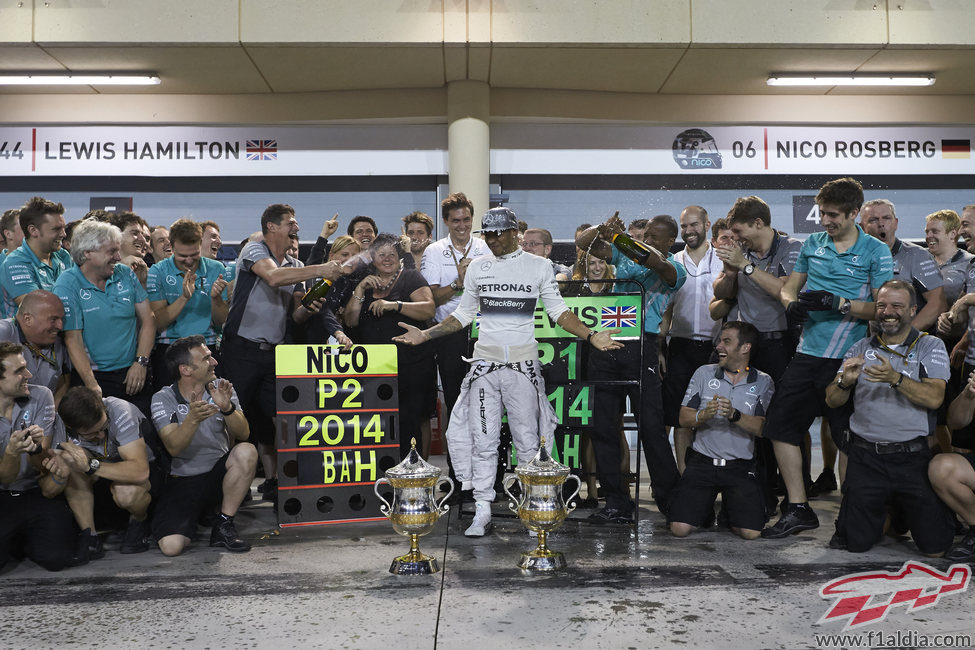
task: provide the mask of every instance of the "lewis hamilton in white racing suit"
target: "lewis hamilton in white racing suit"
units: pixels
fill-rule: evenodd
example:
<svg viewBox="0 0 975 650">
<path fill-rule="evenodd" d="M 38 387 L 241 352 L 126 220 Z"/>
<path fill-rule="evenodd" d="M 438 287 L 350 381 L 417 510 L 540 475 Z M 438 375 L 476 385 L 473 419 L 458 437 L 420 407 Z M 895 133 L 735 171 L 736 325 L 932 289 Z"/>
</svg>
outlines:
<svg viewBox="0 0 975 650">
<path fill-rule="evenodd" d="M 610 337 L 621 330 L 592 331 L 568 309 L 559 291 L 550 261 L 521 250 L 518 243 L 517 218 L 509 208 L 494 208 L 483 215 L 481 232 L 492 253 L 475 259 L 470 263 L 464 282 L 464 293 L 456 310 L 439 324 L 424 330 L 400 322 L 407 331 L 393 340 L 416 345 L 467 327 L 480 312 L 479 333 L 469 371 L 451 415 L 446 435 L 448 446 L 457 477 L 464 489 L 473 489 L 476 502 L 473 522 L 465 532 L 465 536 L 480 537 L 490 530 L 501 421 L 505 409 L 518 458 L 526 462 L 537 454 L 542 434 L 550 446 L 557 422 L 554 411 L 546 396 L 534 333 L 534 313 L 537 300 L 541 299 L 550 318 L 563 329 L 586 340 L 599 350 L 619 349 L 623 345 Z"/>
</svg>

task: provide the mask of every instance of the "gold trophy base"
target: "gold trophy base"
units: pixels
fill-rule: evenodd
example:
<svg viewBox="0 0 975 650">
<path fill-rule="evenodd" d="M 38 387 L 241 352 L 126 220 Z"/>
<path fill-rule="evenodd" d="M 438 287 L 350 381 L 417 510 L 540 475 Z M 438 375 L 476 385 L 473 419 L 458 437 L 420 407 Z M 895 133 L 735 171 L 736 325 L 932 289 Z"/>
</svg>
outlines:
<svg viewBox="0 0 975 650">
<path fill-rule="evenodd" d="M 440 567 L 437 559 L 423 554 L 415 554 L 410 553 L 394 559 L 389 569 L 390 573 L 398 575 L 426 575 L 436 573 L 440 571 Z"/>
<path fill-rule="evenodd" d="M 523 553 L 519 562 L 518 567 L 524 570 L 535 571 L 555 571 L 566 567 L 566 561 L 562 552 L 550 550 L 547 546 L 547 530 L 538 530 L 538 544 L 531 552 Z"/>
<path fill-rule="evenodd" d="M 564 555 L 560 552 L 547 549 L 543 550 L 537 548 L 532 551 L 521 554 L 521 559 L 518 564 L 518 567 L 524 570 L 537 571 L 552 571 L 563 569 L 567 566 Z"/>
<path fill-rule="evenodd" d="M 420 552 L 417 545 L 417 541 L 418 535 L 410 535 L 411 539 L 411 549 L 407 554 L 394 558 L 389 570 L 389 572 L 397 575 L 429 575 L 440 571 L 440 566 L 437 559 L 426 555 Z"/>
</svg>

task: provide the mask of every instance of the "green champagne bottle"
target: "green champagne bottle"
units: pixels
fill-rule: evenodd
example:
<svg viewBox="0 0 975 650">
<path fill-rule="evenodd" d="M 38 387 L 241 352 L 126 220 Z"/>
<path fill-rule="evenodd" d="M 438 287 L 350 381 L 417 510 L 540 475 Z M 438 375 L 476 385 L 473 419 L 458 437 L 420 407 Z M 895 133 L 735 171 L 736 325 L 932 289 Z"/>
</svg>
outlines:
<svg viewBox="0 0 975 650">
<path fill-rule="evenodd" d="M 307 291 L 301 299 L 301 304 L 306 308 L 314 301 L 325 297 L 328 293 L 332 285 L 332 281 L 325 278 L 321 278 Z"/>
<path fill-rule="evenodd" d="M 651 254 L 655 249 L 642 242 L 638 242 L 628 235 L 623 233 L 617 233 L 613 235 L 612 242 L 622 254 L 637 263 L 643 265 Z"/>
</svg>

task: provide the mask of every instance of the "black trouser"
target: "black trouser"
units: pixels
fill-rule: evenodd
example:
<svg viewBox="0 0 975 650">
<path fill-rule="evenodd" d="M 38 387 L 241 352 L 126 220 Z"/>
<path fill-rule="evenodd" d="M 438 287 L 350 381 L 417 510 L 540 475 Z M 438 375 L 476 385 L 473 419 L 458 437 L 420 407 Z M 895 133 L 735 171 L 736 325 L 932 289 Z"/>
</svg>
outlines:
<svg viewBox="0 0 975 650">
<path fill-rule="evenodd" d="M 842 359 L 822 358 L 801 353 L 797 353 L 776 385 L 776 391 L 771 401 L 763 434 L 765 438 L 802 447 L 805 436 L 816 417 L 823 415 L 824 409 L 831 428 L 831 434 L 841 451 L 845 451 L 838 438 L 847 427 L 852 409 L 852 400 L 837 408 L 825 408 L 825 393 L 829 384 L 833 382 L 842 363 Z"/>
<path fill-rule="evenodd" d="M 795 352 L 797 342 L 793 332 L 787 331 L 760 332 L 758 344 L 753 347 L 750 359 L 751 366 L 768 374 L 777 385 Z M 766 505 L 773 510 L 779 504 L 774 492 L 778 482 L 778 467 L 771 440 L 764 437 L 755 438 L 755 456 L 757 463 L 757 474 L 762 487 Z M 810 456 L 802 445 L 804 477 L 809 475 Z"/>
<path fill-rule="evenodd" d="M 975 449 L 975 420 L 964 426 L 951 432 L 951 440 L 952 446 L 961 449 Z M 975 372 L 975 366 L 966 362 L 963 366 L 961 381 L 962 390 L 973 370 Z M 943 404 L 949 404 L 949 400 L 947 394 Z"/>
<path fill-rule="evenodd" d="M 225 336 L 221 350 L 224 366 L 225 377 L 232 383 L 242 409 L 250 427 L 250 442 L 270 445 L 274 444 L 274 426 L 272 418 L 276 415 L 276 402 L 275 381 L 276 377 L 274 345 L 256 343 L 238 336 Z"/>
<path fill-rule="evenodd" d="M 102 397 L 115 397 L 131 403 L 137 407 L 146 417 L 151 419 L 151 401 L 153 393 L 150 369 L 146 370 L 146 379 L 142 389 L 132 396 L 126 393 L 125 380 L 129 367 L 111 371 L 93 371 L 94 377 L 102 392 Z M 73 369 L 72 374 L 72 386 L 78 386 L 84 385 L 79 375 Z"/>
<path fill-rule="evenodd" d="M 661 511 L 666 514 L 670 493 L 679 478 L 676 462 L 664 428 L 661 389 L 661 383 L 658 374 L 657 335 L 644 333 L 641 343 L 627 341 L 621 350 L 604 352 L 592 351 L 589 362 L 589 379 L 594 381 L 631 380 L 642 379 L 642 391 L 636 386 L 597 386 L 594 401 L 594 426 L 592 437 L 597 466 L 597 477 L 606 497 L 606 507 L 628 510 L 633 507 L 622 478 L 619 423 L 624 407 L 624 400 L 628 395 L 638 422 L 640 440 L 643 447 L 650 476 L 654 499 Z M 639 349 L 642 343 L 642 365 Z"/>
<path fill-rule="evenodd" d="M 913 540 L 923 554 L 936 554 L 946 551 L 952 544 L 954 533 L 954 523 L 952 513 L 939 499 L 930 484 L 927 473 L 927 466 L 933 455 L 923 435 L 911 442 L 918 450 L 913 452 L 878 453 L 875 449 L 867 449 L 862 442 L 849 445 L 846 478 L 842 487 L 843 496 L 836 530 L 846 538 L 847 549 L 852 552 L 866 552 L 881 538 L 889 502 L 894 501 L 905 514 Z"/>
<path fill-rule="evenodd" d="M 459 331 L 442 337 L 437 340 L 437 363 L 444 394 L 444 412 L 448 414 L 452 412 L 455 403 L 459 395 L 463 380 L 470 368 L 469 364 L 462 359 L 468 354 L 468 329 L 464 328 Z"/>
<path fill-rule="evenodd" d="M 43 496 L 39 487 L 22 492 L 0 490 L 0 569 L 9 561 L 12 548 L 23 548 L 26 556 L 45 569 L 56 572 L 66 567 L 76 546 L 76 530 L 71 512 L 62 496 L 50 499 Z"/>
<path fill-rule="evenodd" d="M 679 414 L 684 395 L 690 380 L 697 368 L 710 362 L 714 349 L 712 341 L 703 341 L 677 337 L 672 337 L 668 343 L 666 357 L 666 371 L 663 379 L 662 392 L 666 426 L 679 427 Z"/>
<path fill-rule="evenodd" d="M 462 359 L 468 354 L 468 328 L 464 327 L 459 331 L 442 337 L 436 340 L 436 348 L 437 365 L 444 396 L 443 414 L 446 414 L 445 422 L 449 422 L 449 417 L 458 398 L 463 380 L 470 368 L 469 364 Z M 449 478 L 454 479 L 455 475 L 449 452 L 447 456 Z M 445 425 L 442 431 L 446 431 Z"/>
<path fill-rule="evenodd" d="M 399 362 L 399 440 L 401 457 L 406 457 L 411 447 L 411 439 L 415 437 L 419 450 L 422 437 L 421 430 L 422 422 L 430 419 L 435 404 L 436 382 L 436 366 L 432 353 L 429 357 L 408 362 Z M 399 357 L 403 356 L 399 345 L 398 345 Z"/>
</svg>

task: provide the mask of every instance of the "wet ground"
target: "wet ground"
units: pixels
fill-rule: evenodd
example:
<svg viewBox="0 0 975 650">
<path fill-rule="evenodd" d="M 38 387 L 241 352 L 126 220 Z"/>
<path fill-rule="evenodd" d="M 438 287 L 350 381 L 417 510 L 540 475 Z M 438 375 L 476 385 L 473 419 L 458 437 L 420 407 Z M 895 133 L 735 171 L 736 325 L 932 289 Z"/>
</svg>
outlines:
<svg viewBox="0 0 975 650">
<path fill-rule="evenodd" d="M 53 575 L 24 560 L 0 572 L 0 645 L 4 648 L 142 648 L 495 648 L 794 648 L 849 647 L 858 640 L 817 639 L 816 635 L 844 634 L 844 619 L 817 623 L 836 601 L 820 597 L 822 585 L 852 572 L 899 570 L 907 560 L 918 560 L 944 572 L 949 562 L 921 558 L 909 539 L 888 537 L 867 554 L 852 554 L 827 547 L 839 501 L 838 493 L 813 501 L 823 526 L 787 539 L 742 541 L 726 530 L 708 530 L 680 540 L 670 535 L 643 488 L 639 526 L 593 526 L 581 519 L 592 511 L 579 510 L 550 540 L 550 546 L 565 553 L 569 567 L 552 575 L 525 574 L 516 567 L 521 553 L 535 546 L 518 519 L 496 517 L 494 532 L 476 540 L 462 536 L 470 516 L 460 520 L 455 507 L 420 544 L 423 551 L 438 558 L 444 570 L 430 576 L 395 576 L 387 572 L 392 558 L 408 550 L 408 542 L 384 522 L 278 530 L 270 504 L 257 500 L 237 516 L 239 530 L 255 546 L 250 553 L 237 555 L 205 546 L 206 536 L 179 558 L 166 558 L 157 551 L 121 556 L 113 543 L 104 559 Z M 890 607 L 884 621 L 848 630 L 865 645 L 902 641 L 897 647 L 934 643 L 934 635 L 965 634 L 975 640 L 974 589 L 942 595 L 932 606 L 909 612 L 907 603 Z M 889 592 L 875 596 L 868 606 L 889 601 Z M 499 499 L 495 513 L 507 510 Z"/>
</svg>

